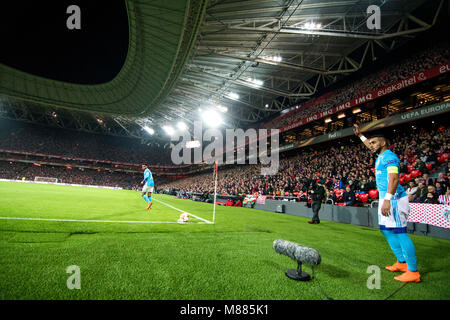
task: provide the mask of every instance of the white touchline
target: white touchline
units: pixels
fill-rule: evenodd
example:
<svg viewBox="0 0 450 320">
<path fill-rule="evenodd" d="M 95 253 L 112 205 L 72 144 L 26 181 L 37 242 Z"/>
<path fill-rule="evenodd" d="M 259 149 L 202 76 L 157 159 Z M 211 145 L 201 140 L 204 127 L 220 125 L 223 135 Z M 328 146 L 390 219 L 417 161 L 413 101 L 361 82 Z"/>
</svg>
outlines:
<svg viewBox="0 0 450 320">
<path fill-rule="evenodd" d="M 154 221 L 124 221 L 102 220 L 87 220 L 65 219 L 60 219 L 38 218 L 32 218 L 10 217 L 0 217 L 0 219 L 7 220 L 27 220 L 46 221 L 67 222 L 87 222 L 108 223 L 141 223 L 145 224 L 150 223 L 176 223 L 176 222 Z"/>
<path fill-rule="evenodd" d="M 189 215 L 194 217 L 207 223 L 208 224 L 213 224 L 212 222 L 205 219 L 199 217 L 195 215 L 185 211 L 172 206 L 160 200 L 154 199 L 153 197 L 153 200 L 161 203 L 167 206 L 180 212 L 189 214 Z"/>
</svg>

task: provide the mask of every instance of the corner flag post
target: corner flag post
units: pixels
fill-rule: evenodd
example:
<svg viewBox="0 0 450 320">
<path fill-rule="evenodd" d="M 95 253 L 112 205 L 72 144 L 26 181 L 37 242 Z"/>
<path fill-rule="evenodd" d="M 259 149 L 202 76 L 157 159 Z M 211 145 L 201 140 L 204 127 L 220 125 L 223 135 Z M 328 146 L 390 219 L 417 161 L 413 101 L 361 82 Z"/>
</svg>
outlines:
<svg viewBox="0 0 450 320">
<path fill-rule="evenodd" d="M 218 161 L 215 161 L 214 168 L 215 181 L 214 190 L 214 195 L 213 212 L 213 219 L 212 223 L 214 224 L 215 222 L 215 218 L 216 200 L 217 190 L 218 172 Z"/>
</svg>

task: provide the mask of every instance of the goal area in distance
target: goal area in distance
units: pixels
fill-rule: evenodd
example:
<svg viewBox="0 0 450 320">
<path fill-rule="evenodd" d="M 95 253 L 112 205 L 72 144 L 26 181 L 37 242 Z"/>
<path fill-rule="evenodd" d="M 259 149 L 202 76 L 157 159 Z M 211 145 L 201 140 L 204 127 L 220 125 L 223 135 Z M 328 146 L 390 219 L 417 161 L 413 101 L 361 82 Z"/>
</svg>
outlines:
<svg viewBox="0 0 450 320">
<path fill-rule="evenodd" d="M 37 177 L 37 175 L 34 179 L 35 182 L 43 182 L 58 183 L 58 179 L 57 178 L 49 177 Z"/>
</svg>

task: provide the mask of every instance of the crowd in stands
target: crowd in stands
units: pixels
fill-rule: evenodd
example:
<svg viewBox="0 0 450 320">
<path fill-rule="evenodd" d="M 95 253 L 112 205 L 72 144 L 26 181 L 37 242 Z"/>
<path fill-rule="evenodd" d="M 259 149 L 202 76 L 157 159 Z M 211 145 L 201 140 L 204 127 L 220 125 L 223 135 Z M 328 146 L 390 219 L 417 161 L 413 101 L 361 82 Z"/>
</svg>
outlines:
<svg viewBox="0 0 450 320">
<path fill-rule="evenodd" d="M 37 166 L 30 163 L 3 161 L 0 161 L 0 178 L 4 179 L 34 181 L 36 177 L 58 178 L 58 183 L 89 185 L 117 187 L 128 189 L 135 189 L 139 188 L 142 178 L 142 174 L 115 171 L 95 170 L 80 168 L 76 168 L 68 169 L 63 166 L 55 166 L 45 165 Z"/>
<path fill-rule="evenodd" d="M 155 165 L 170 165 L 170 148 L 142 145 L 138 139 L 117 137 L 85 133 L 27 124 L 14 125 L 7 127 L 2 124 L 2 134 L 0 137 L 0 149 L 28 152 L 70 157 L 112 161 L 141 164 L 143 163 Z M 13 123 L 9 120 L 8 124 Z"/>
<path fill-rule="evenodd" d="M 350 141 L 346 143 L 335 142 L 330 144 L 302 149 L 294 155 L 280 159 L 279 171 L 276 175 L 268 176 L 262 176 L 260 172 L 260 165 L 245 165 L 230 167 L 224 167 L 219 170 L 217 193 L 225 195 L 237 195 L 258 193 L 262 195 L 269 195 L 277 199 L 293 199 L 297 201 L 308 201 L 310 197 L 310 191 L 318 181 L 325 186 L 327 193 L 327 199 L 332 199 L 336 203 L 349 206 L 367 203 L 377 198 L 374 164 L 376 157 L 364 146 L 358 141 Z M 403 130 L 392 136 L 391 141 L 391 149 L 399 156 L 401 163 L 400 182 L 408 192 L 411 202 L 439 203 L 439 199 L 445 199 L 445 195 L 450 195 L 450 186 L 448 174 L 448 168 L 450 149 L 449 139 L 450 129 L 443 127 L 430 130 L 410 128 L 409 133 Z M 214 192 L 214 182 L 212 178 L 212 173 L 205 173 L 159 186 L 163 188 L 170 188 L 179 190 L 181 194 L 195 193 L 200 194 Z M 429 175 L 438 175 L 438 178 L 430 179 Z M 444 170 L 440 174 L 437 170 Z"/>
<path fill-rule="evenodd" d="M 295 109 L 288 113 L 280 116 L 262 126 L 268 128 L 281 128 L 316 114 L 330 109 L 355 98 L 363 96 L 370 92 L 379 89 L 408 77 L 422 71 L 444 63 L 450 59 L 450 54 L 448 42 L 444 42 L 432 48 L 427 49 L 419 53 L 415 54 L 401 63 L 388 65 L 379 71 L 368 75 L 357 80 L 349 83 L 333 91 L 303 104 L 297 109 Z"/>
<path fill-rule="evenodd" d="M 367 203 L 377 198 L 374 170 L 375 155 L 371 154 L 361 143 L 354 138 L 346 141 L 340 140 L 322 145 L 317 145 L 280 155 L 279 169 L 276 175 L 261 176 L 260 165 L 241 165 L 223 167 L 219 170 L 218 193 L 225 195 L 247 195 L 256 193 L 284 200 L 307 201 L 311 199 L 311 189 L 318 183 L 323 184 L 327 192 L 326 198 L 341 205 L 351 206 Z M 450 130 L 445 127 L 427 129 L 408 126 L 408 131 L 400 130 L 391 137 L 391 149 L 400 157 L 400 182 L 407 192 L 411 202 L 432 203 L 442 203 L 450 199 L 450 186 L 448 174 L 450 147 L 449 138 Z M 108 186 L 139 190 L 143 173 L 130 173 L 104 169 L 96 170 L 73 167 L 42 165 L 17 161 L 0 161 L 0 178 L 32 181 L 37 177 L 48 177 L 57 178 L 59 183 Z M 214 184 L 211 171 L 176 180 L 155 176 L 155 181 L 159 189 L 176 189 L 181 194 L 214 194 Z"/>
</svg>

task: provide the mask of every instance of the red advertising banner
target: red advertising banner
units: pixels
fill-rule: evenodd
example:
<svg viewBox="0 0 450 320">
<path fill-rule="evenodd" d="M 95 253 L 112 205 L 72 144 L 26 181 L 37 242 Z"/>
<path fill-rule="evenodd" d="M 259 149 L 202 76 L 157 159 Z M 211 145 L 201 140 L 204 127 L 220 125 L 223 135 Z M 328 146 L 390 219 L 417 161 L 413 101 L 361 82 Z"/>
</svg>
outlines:
<svg viewBox="0 0 450 320">
<path fill-rule="evenodd" d="M 382 88 L 377 89 L 363 96 L 352 99 L 351 100 L 325 111 L 317 113 L 301 120 L 295 122 L 280 129 L 281 132 L 283 132 L 308 123 L 325 117 L 347 109 L 352 108 L 358 105 L 375 99 L 395 92 L 440 75 L 450 71 L 450 61 L 447 61 L 446 63 L 418 73 L 394 83 L 388 85 Z"/>
<path fill-rule="evenodd" d="M 450 229 L 450 205 L 438 205 L 432 204 L 414 203 L 410 203 L 410 213 L 408 219 L 409 222 L 413 222 L 427 224 L 432 225 L 443 228 Z"/>
</svg>

